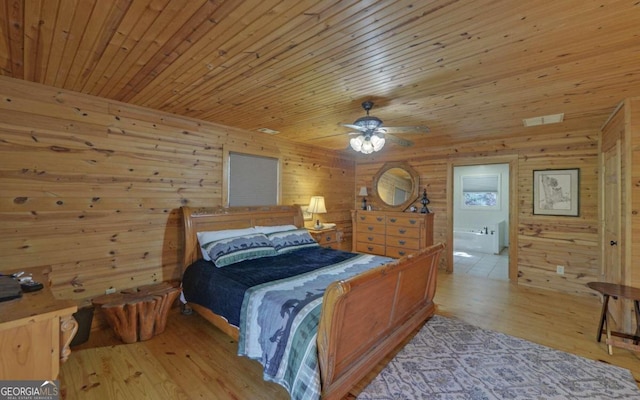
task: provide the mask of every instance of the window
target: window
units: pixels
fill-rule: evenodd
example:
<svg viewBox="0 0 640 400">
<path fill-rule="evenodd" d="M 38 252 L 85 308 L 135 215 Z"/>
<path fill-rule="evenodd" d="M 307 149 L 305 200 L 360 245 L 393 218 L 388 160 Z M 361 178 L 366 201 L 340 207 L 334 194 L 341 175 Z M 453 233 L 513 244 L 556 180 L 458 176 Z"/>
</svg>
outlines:
<svg viewBox="0 0 640 400">
<path fill-rule="evenodd" d="M 496 209 L 500 209 L 500 175 L 474 175 L 472 176 L 462 176 L 462 208 L 487 210 Z"/>
<path fill-rule="evenodd" d="M 223 183 L 223 199 L 226 206 L 245 206 L 278 205 L 280 198 L 280 161 L 278 157 L 250 154 L 226 150 L 224 154 L 225 161 L 223 171 L 224 176 Z"/>
</svg>

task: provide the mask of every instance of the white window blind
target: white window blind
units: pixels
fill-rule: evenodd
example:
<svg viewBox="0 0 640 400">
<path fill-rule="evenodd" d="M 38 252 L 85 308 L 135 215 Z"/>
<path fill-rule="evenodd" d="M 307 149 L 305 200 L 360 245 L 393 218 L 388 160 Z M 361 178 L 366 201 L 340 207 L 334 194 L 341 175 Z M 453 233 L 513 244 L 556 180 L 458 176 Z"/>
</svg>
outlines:
<svg viewBox="0 0 640 400">
<path fill-rule="evenodd" d="M 276 158 L 266 157 L 240 153 L 229 152 L 229 172 L 228 187 L 229 206 L 244 206 L 277 205 L 279 200 L 278 197 L 278 176 L 279 160 Z"/>
<path fill-rule="evenodd" d="M 499 175 L 478 175 L 476 176 L 462 176 L 462 192 L 499 192 Z"/>
<path fill-rule="evenodd" d="M 470 175 L 468 176 L 462 176 L 461 180 L 462 186 L 462 208 L 482 210 L 500 210 L 500 175 Z"/>
</svg>

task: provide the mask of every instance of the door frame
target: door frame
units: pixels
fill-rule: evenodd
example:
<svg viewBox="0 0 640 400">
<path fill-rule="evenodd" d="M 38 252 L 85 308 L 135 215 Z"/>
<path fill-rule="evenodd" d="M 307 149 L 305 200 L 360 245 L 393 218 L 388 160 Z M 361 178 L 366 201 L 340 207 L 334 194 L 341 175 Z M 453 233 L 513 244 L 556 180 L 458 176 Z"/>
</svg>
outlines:
<svg viewBox="0 0 640 400">
<path fill-rule="evenodd" d="M 447 208 L 447 231 L 446 239 L 449 246 L 446 254 L 447 264 L 447 272 L 453 272 L 454 267 L 453 230 L 453 213 L 454 167 L 461 166 L 483 165 L 494 164 L 509 164 L 509 246 L 508 250 L 509 262 L 509 281 L 517 284 L 518 274 L 518 211 L 517 207 L 518 201 L 518 154 L 511 155 L 480 157 L 451 159 L 448 163 L 447 168 L 447 192 L 446 196 Z"/>
</svg>

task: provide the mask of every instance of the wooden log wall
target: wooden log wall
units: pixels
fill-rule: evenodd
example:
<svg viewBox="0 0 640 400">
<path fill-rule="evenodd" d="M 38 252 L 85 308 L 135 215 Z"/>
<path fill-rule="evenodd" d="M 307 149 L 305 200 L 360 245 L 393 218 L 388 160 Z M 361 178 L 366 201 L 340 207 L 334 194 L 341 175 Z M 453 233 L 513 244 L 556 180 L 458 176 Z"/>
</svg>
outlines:
<svg viewBox="0 0 640 400">
<path fill-rule="evenodd" d="M 630 136 L 631 145 L 629 151 L 630 155 L 630 159 L 625 161 L 626 173 L 630 174 L 630 181 L 627 186 L 631 192 L 628 196 L 623 192 L 623 201 L 631 200 L 626 204 L 625 215 L 630 217 L 627 221 L 627 231 L 630 237 L 623 239 L 626 241 L 625 246 L 630 246 L 630 253 L 626 254 L 627 258 L 624 265 L 628 285 L 638 288 L 640 288 L 640 266 L 638 262 L 638 256 L 640 256 L 640 213 L 638 210 L 640 207 L 640 97 L 636 97 L 628 99 L 625 106 L 626 110 L 626 134 Z"/>
<path fill-rule="evenodd" d="M 325 195 L 328 213 L 320 216 L 320 220 L 334 222 L 346 233 L 345 243 L 350 247 L 350 210 L 355 200 L 354 186 L 355 162 L 350 156 L 305 145 L 291 144 L 262 133 L 248 132 L 38 84 L 0 77 L 0 236 L 0 271 L 11 269 L 28 270 L 50 264 L 52 289 L 57 297 L 77 299 L 80 303 L 113 287 L 118 290 L 179 278 L 182 246 L 179 207 L 186 204 L 194 207 L 222 205 L 221 191 L 223 146 L 227 145 L 254 153 L 277 152 L 282 160 L 282 204 L 307 204 L 311 195 Z"/>
<path fill-rule="evenodd" d="M 392 148 L 358 160 L 356 170 L 356 188 L 366 186 L 371 190 L 372 177 L 385 162 L 405 160 L 420 174 L 420 193 L 425 187 L 430 201 L 429 208 L 435 213 L 434 228 L 434 240 L 446 242 L 448 246 L 447 252 L 451 252 L 453 243 L 448 243 L 448 222 L 451 216 L 447 214 L 448 191 L 451 186 L 449 171 L 456 162 L 463 159 L 466 166 L 470 159 L 479 164 L 502 157 L 517 157 L 517 196 L 509 202 L 517 209 L 516 241 L 510 244 L 517 247 L 517 280 L 519 284 L 549 289 L 563 292 L 595 295 L 584 284 L 600 278 L 600 255 L 598 221 L 598 149 L 599 131 L 562 131 L 562 125 L 551 126 L 515 132 L 508 138 L 487 141 L 461 142 L 434 142 L 423 148 Z M 580 168 L 580 217 L 562 217 L 533 215 L 533 171 L 540 169 L 561 169 Z M 556 265 L 565 265 L 565 274 L 559 276 L 556 272 Z M 449 269 L 445 259 L 443 267 Z M 417 199 L 416 206 L 421 207 Z M 359 197 L 354 205 L 359 204 Z"/>
</svg>

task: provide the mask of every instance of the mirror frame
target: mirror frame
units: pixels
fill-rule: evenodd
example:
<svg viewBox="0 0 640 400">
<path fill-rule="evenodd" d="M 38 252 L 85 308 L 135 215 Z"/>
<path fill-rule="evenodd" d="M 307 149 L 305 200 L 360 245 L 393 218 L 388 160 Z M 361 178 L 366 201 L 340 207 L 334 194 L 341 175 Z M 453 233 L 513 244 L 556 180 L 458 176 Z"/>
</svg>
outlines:
<svg viewBox="0 0 640 400">
<path fill-rule="evenodd" d="M 383 209 L 392 210 L 403 211 L 416 201 L 419 196 L 419 175 L 407 162 L 386 162 L 380 169 L 373 178 L 372 187 L 373 196 L 376 201 L 376 205 Z M 385 203 L 379 195 L 377 186 L 380 179 L 387 171 L 395 168 L 399 168 L 404 170 L 409 174 L 412 181 L 412 189 L 406 201 L 398 205 L 392 205 Z"/>
</svg>

